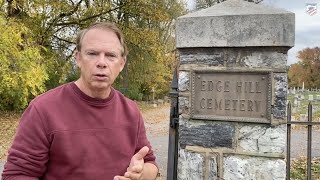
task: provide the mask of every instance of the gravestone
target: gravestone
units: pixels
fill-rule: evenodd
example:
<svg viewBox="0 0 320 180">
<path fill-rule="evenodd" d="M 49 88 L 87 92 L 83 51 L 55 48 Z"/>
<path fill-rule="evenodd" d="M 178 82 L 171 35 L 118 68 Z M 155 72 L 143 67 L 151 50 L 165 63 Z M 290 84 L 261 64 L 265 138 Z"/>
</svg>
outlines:
<svg viewBox="0 0 320 180">
<path fill-rule="evenodd" d="M 313 95 L 309 95 L 308 98 L 309 101 L 313 101 L 314 99 L 313 100 Z"/>
<path fill-rule="evenodd" d="M 308 115 L 306 114 L 300 114 L 300 121 L 304 122 L 308 121 Z"/>
<path fill-rule="evenodd" d="M 298 97 L 296 96 L 294 97 L 293 106 L 296 107 L 298 106 Z"/>
<path fill-rule="evenodd" d="M 287 81 L 286 67 L 287 61 L 287 52 L 294 44 L 294 14 L 286 11 L 238 0 L 229 0 L 206 9 L 179 17 L 176 23 L 176 45 L 180 62 L 179 71 L 179 133 L 178 179 L 194 179 L 198 180 L 207 179 L 213 180 L 218 179 L 271 179 L 286 179 L 285 149 L 286 145 L 286 113 Z"/>
</svg>

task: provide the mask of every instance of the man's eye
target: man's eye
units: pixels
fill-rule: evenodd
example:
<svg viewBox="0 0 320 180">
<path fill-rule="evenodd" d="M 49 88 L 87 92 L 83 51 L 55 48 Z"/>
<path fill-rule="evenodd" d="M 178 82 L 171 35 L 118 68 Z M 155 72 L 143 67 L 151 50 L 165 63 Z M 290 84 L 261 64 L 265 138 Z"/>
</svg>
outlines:
<svg viewBox="0 0 320 180">
<path fill-rule="evenodd" d="M 98 54 L 94 52 L 93 52 L 88 52 L 87 54 L 91 56 L 94 56 Z"/>
<path fill-rule="evenodd" d="M 107 57 L 118 57 L 114 54 L 106 54 Z"/>
</svg>

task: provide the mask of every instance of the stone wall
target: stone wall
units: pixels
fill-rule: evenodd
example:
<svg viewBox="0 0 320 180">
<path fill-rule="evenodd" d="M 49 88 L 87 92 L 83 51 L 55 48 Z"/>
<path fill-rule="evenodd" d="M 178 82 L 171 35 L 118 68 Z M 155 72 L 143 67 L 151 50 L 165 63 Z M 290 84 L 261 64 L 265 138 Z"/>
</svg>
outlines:
<svg viewBox="0 0 320 180">
<path fill-rule="evenodd" d="M 228 180 L 242 180 L 285 179 L 286 175 L 285 151 L 286 145 L 286 109 L 287 83 L 286 65 L 287 61 L 287 52 L 294 43 L 294 14 L 282 10 L 266 8 L 252 3 L 237 1 L 227 1 L 210 8 L 181 17 L 177 22 L 177 46 L 179 54 L 179 111 L 180 115 L 179 122 L 179 147 L 178 170 L 178 179 L 184 180 L 199 180 L 204 179 L 217 180 L 222 178 Z M 192 97 L 195 90 L 192 86 L 192 73 L 196 70 L 204 70 L 210 72 L 224 71 L 224 75 L 228 77 L 228 72 L 246 72 L 269 71 L 271 81 L 268 85 L 271 89 L 270 103 L 263 101 L 271 113 L 268 122 L 257 123 L 244 120 L 234 119 L 226 114 L 226 119 L 218 119 L 213 116 L 200 119 L 194 118 L 191 111 L 194 104 Z"/>
</svg>

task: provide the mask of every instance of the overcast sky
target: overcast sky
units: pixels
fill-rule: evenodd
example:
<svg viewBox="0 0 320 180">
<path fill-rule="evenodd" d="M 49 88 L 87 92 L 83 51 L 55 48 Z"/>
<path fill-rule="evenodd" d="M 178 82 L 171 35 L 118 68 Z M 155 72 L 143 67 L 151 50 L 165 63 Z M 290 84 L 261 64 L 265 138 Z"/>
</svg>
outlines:
<svg viewBox="0 0 320 180">
<path fill-rule="evenodd" d="M 297 56 L 297 52 L 303 49 L 308 47 L 312 48 L 317 46 L 320 47 L 320 0 L 264 0 L 262 4 L 279 8 L 295 13 L 295 23 L 296 27 L 295 46 L 289 50 L 288 55 L 288 64 L 292 64 L 297 62 L 299 60 L 295 57 Z M 315 15 L 311 16 L 306 13 L 306 8 L 307 4 L 317 4 L 317 11 L 318 11 Z M 186 0 L 188 3 L 188 9 L 193 9 L 195 0 Z"/>
</svg>

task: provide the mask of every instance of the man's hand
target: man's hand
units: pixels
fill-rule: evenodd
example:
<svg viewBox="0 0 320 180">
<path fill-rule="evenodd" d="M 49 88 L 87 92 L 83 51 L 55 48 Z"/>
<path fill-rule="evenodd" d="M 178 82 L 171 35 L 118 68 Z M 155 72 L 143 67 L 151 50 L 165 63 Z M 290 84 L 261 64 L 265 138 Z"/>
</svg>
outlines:
<svg viewBox="0 0 320 180">
<path fill-rule="evenodd" d="M 138 151 L 131 159 L 129 167 L 127 168 L 127 172 L 123 175 L 125 176 L 116 176 L 115 175 L 114 180 L 140 180 L 142 176 L 142 174 L 144 167 L 144 158 L 147 154 L 149 152 L 149 148 L 146 146 L 145 146 Z"/>
</svg>

